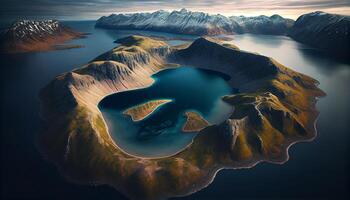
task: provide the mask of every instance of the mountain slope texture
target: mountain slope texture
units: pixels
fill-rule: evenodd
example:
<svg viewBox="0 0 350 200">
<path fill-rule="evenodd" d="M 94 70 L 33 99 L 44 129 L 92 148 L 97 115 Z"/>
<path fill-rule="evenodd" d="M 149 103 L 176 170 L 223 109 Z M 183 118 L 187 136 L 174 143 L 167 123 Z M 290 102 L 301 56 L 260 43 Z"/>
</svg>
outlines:
<svg viewBox="0 0 350 200">
<path fill-rule="evenodd" d="M 290 19 L 285 19 L 278 15 L 274 15 L 270 17 L 265 16 L 251 17 L 226 17 L 220 14 L 212 15 L 202 12 L 194 12 L 184 9 L 181 10 L 169 12 L 161 10 L 151 13 L 119 14 L 114 14 L 102 17 L 96 22 L 96 27 L 115 29 L 131 29 L 144 30 L 159 31 L 175 33 L 201 35 L 215 35 L 229 33 L 256 33 L 263 34 L 282 35 L 287 33 L 288 28 L 292 26 L 294 21 Z"/>
<path fill-rule="evenodd" d="M 326 51 L 340 57 L 344 57 L 349 59 L 350 51 L 350 16 L 338 15 L 334 14 L 330 14 L 322 12 L 314 12 L 300 16 L 294 24 L 289 33 L 290 36 L 297 41 L 304 43 L 309 45 Z"/>
<path fill-rule="evenodd" d="M 58 76 L 43 89 L 40 94 L 43 128 L 38 137 L 40 150 L 49 160 L 53 161 L 68 178 L 79 183 L 111 185 L 131 199 L 163 199 L 171 197 L 188 195 L 205 187 L 212 182 L 218 170 L 225 168 L 239 169 L 252 167 L 260 162 L 283 163 L 288 160 L 288 147 L 294 143 L 313 139 L 316 135 L 315 124 L 318 113 L 315 106 L 317 98 L 325 94 L 317 87 L 318 82 L 312 78 L 289 69 L 271 58 L 233 48 L 210 38 L 200 38 L 186 46 L 170 47 L 164 42 L 141 36 L 130 36 L 123 39 L 118 40 L 121 45 L 99 56 L 94 60 L 82 67 Z M 160 158 L 147 158 L 130 155 L 118 147 L 110 135 L 103 117 L 97 105 L 106 96 L 110 94 L 150 86 L 154 81 L 150 76 L 175 64 L 217 71 L 228 75 L 232 78 L 228 82 L 230 86 L 239 90 L 239 94 L 224 96 L 223 100 L 234 107 L 234 112 L 223 123 L 210 125 L 199 131 L 191 144 L 177 154 Z M 193 120 L 191 126 L 196 127 L 197 120 Z"/>
<path fill-rule="evenodd" d="M 56 20 L 35 21 L 29 20 L 22 20 L 14 23 L 0 35 L 0 52 L 11 53 L 15 53 L 37 51 L 43 51 L 66 48 L 72 48 L 76 46 L 54 46 L 60 44 L 68 40 L 83 37 L 84 35 L 83 33 L 77 32 L 63 25 L 63 24 Z"/>
</svg>

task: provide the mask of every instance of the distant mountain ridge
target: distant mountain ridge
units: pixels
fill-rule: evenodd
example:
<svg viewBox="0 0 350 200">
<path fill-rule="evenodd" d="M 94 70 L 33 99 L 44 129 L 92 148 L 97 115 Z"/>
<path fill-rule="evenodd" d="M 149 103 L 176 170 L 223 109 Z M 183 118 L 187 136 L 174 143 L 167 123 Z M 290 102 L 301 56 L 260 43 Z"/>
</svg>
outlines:
<svg viewBox="0 0 350 200">
<path fill-rule="evenodd" d="M 276 14 L 271 16 L 270 17 L 262 15 L 254 17 L 237 16 L 233 16 L 229 18 L 233 21 L 236 21 L 240 26 L 242 30 L 243 33 L 267 34 L 272 35 L 285 35 L 289 29 L 289 28 L 293 26 L 294 22 L 294 20 L 286 18 L 284 18 L 279 15 Z"/>
<path fill-rule="evenodd" d="M 300 16 L 289 31 L 289 36 L 298 41 L 320 49 L 324 50 L 333 54 L 337 56 L 344 57 L 349 59 L 350 51 L 350 16 L 341 15 L 325 13 L 326 12 L 317 11 Z"/>
<path fill-rule="evenodd" d="M 77 32 L 68 27 L 64 25 L 60 22 L 56 20 L 45 20 L 41 21 L 27 20 L 22 20 L 14 23 L 8 28 L 2 31 L 0 38 L 0 51 L 10 53 L 26 52 L 35 51 L 42 51 L 56 49 L 53 46 L 57 45 L 64 42 L 64 41 L 76 38 L 83 37 L 84 35 L 83 33 Z M 69 48 L 73 48 L 71 45 Z"/>
<path fill-rule="evenodd" d="M 104 16 L 97 20 L 96 27 L 115 29 L 129 29 L 146 30 L 185 34 L 204 35 L 214 35 L 232 33 L 256 33 L 261 34 L 282 35 L 286 34 L 288 29 L 292 26 L 294 22 L 293 20 L 284 18 L 278 15 L 274 15 L 270 17 L 264 16 L 250 17 L 238 16 L 227 17 L 220 14 L 212 15 L 202 12 L 193 12 L 186 9 L 181 9 L 180 11 L 176 11 L 169 12 L 161 10 L 151 13 L 118 14 L 113 14 L 109 16 Z"/>
</svg>

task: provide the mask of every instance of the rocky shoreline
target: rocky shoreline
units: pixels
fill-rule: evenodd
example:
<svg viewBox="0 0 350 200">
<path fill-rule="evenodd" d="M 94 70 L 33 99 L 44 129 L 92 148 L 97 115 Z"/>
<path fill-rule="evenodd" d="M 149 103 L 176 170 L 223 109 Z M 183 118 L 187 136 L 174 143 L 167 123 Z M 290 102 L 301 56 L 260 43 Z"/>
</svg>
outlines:
<svg viewBox="0 0 350 200">
<path fill-rule="evenodd" d="M 66 176 L 81 183 L 109 184 L 131 199 L 163 199 L 176 196 L 184 196 L 199 190 L 208 185 L 214 178 L 217 171 L 223 168 L 248 168 L 262 161 L 282 163 L 288 160 L 288 147 L 297 142 L 311 140 L 317 134 L 314 125 L 318 115 L 315 105 L 317 98 L 325 95 L 317 86 L 318 82 L 312 78 L 289 69 L 270 58 L 240 50 L 224 44 L 220 41 L 207 38 L 196 39 L 190 46 L 170 47 L 164 42 L 141 36 L 131 36 L 118 41 L 121 45 L 98 57 L 90 63 L 78 69 L 58 76 L 43 89 L 40 94 L 43 122 L 43 129 L 37 138 L 41 152 L 58 166 Z M 231 116 L 223 123 L 207 127 L 198 133 L 191 144 L 181 152 L 168 157 L 151 159 L 135 157 L 124 153 L 114 142 L 110 136 L 102 115 L 97 106 L 100 100 L 108 94 L 149 86 L 153 83 L 152 74 L 168 67 L 168 62 L 221 72 L 230 76 L 229 85 L 239 89 L 239 94 L 222 97 L 224 100 L 235 108 Z"/>
</svg>

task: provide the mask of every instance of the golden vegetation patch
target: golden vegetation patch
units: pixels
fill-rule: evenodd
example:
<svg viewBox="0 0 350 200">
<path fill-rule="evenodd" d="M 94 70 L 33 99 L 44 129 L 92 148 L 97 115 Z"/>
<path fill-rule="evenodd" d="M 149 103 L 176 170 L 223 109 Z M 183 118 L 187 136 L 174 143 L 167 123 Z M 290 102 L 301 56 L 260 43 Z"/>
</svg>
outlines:
<svg viewBox="0 0 350 200">
<path fill-rule="evenodd" d="M 173 101 L 170 99 L 163 99 L 159 100 L 155 100 L 149 101 L 145 103 L 132 107 L 124 111 L 123 114 L 128 115 L 132 118 L 133 121 L 140 121 L 144 119 L 150 115 L 154 112 L 159 108 L 164 105 Z"/>
<path fill-rule="evenodd" d="M 183 132 L 198 132 L 207 127 L 208 125 L 209 127 L 209 122 L 204 119 L 200 114 L 192 111 L 190 111 L 185 113 L 186 118 L 187 118 L 185 123 L 182 129 Z"/>
<path fill-rule="evenodd" d="M 123 46 L 130 47 L 134 47 L 136 46 L 141 48 L 145 50 L 149 50 L 151 48 L 155 48 L 163 46 L 167 46 L 167 43 L 162 41 L 155 40 L 151 38 L 142 36 L 132 35 L 134 36 L 131 36 L 117 40 L 116 42 L 122 44 Z"/>
</svg>

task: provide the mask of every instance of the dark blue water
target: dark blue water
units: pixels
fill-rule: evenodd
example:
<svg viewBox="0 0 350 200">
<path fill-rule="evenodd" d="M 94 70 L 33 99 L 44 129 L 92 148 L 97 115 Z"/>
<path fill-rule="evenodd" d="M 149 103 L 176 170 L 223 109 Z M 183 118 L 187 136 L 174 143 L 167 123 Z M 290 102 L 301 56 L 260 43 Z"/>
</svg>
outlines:
<svg viewBox="0 0 350 200">
<path fill-rule="evenodd" d="M 350 195 L 350 122 L 350 106 L 349 102 L 350 96 L 350 64 L 332 59 L 325 54 L 305 45 L 296 42 L 288 37 L 282 36 L 275 36 L 245 34 L 234 36 L 233 43 L 243 50 L 255 52 L 272 57 L 286 66 L 300 72 L 311 76 L 320 81 L 320 88 L 326 92 L 327 96 L 318 100 L 317 107 L 320 113 L 317 123 L 318 136 L 314 141 L 296 144 L 289 149 L 290 157 L 289 161 L 282 165 L 262 163 L 251 169 L 235 170 L 223 170 L 218 173 L 213 184 L 201 191 L 183 199 L 256 199 L 257 197 L 267 199 L 348 199 Z"/>
<path fill-rule="evenodd" d="M 329 95 L 321 100 L 317 104 L 320 114 L 317 126 L 319 134 L 317 138 L 312 142 L 297 144 L 290 149 L 291 158 L 285 165 L 278 165 L 263 163 L 251 169 L 237 170 L 224 170 L 219 172 L 214 182 L 208 187 L 190 196 L 180 199 L 241 199 L 261 197 L 265 198 L 332 199 L 346 199 L 349 195 L 350 166 L 349 162 L 350 134 L 350 107 L 349 103 L 350 65 L 333 60 L 311 48 L 295 42 L 287 37 L 252 35 L 235 36 L 235 42 L 240 48 L 271 56 L 287 66 L 316 78 L 320 81 L 320 87 Z M 57 168 L 43 159 L 36 150 L 34 143 L 35 135 L 38 131 L 40 125 L 38 91 L 56 76 L 88 62 L 100 54 L 115 46 L 114 40 L 126 35 L 140 32 L 130 31 L 118 31 L 94 29 L 94 22 L 69 22 L 70 25 L 79 30 L 92 33 L 88 38 L 72 41 L 73 44 L 84 44 L 85 48 L 51 52 L 33 53 L 10 56 L 0 55 L 1 77 L 1 198 L 42 199 L 125 199 L 120 193 L 108 186 L 83 186 L 74 184 L 67 181 L 59 174 Z M 153 35 L 157 33 L 146 32 Z"/>
<path fill-rule="evenodd" d="M 233 91 L 224 78 L 229 78 L 217 73 L 184 66 L 179 68 L 164 70 L 152 76 L 156 80 L 154 84 L 147 88 L 118 93 L 108 96 L 100 102 L 99 107 L 103 115 L 113 139 L 119 147 L 130 154 L 142 157 L 160 157 L 172 155 L 183 149 L 192 142 L 195 133 L 185 133 L 181 131 L 186 119 L 184 115 L 186 111 L 195 111 L 199 113 L 211 124 L 219 124 L 229 117 L 232 112 L 232 108 L 227 104 L 221 100 L 221 97 L 232 93 Z M 135 123 L 130 117 L 123 114 L 126 109 L 143 103 L 149 101 L 158 99 L 172 99 L 173 101 L 162 106 L 144 120 Z"/>
</svg>

